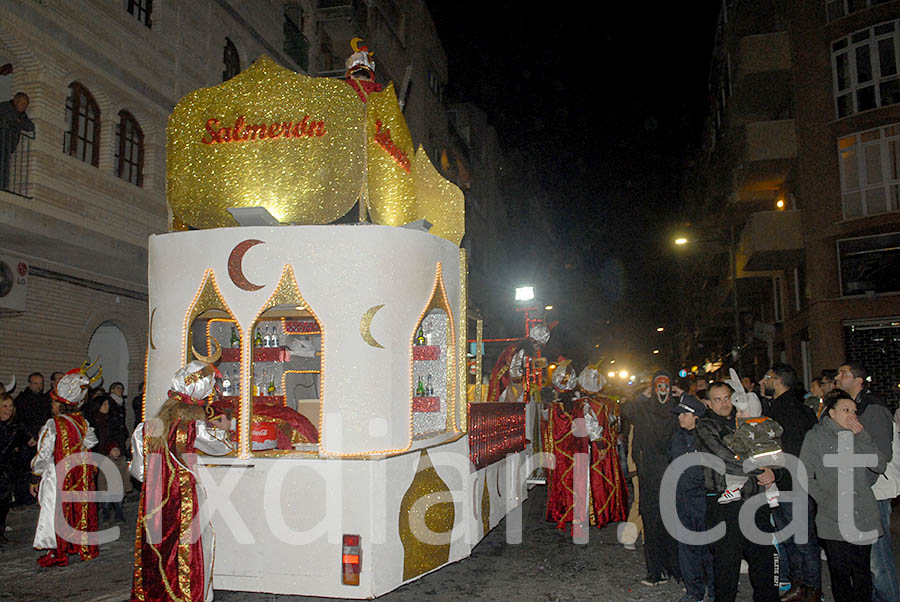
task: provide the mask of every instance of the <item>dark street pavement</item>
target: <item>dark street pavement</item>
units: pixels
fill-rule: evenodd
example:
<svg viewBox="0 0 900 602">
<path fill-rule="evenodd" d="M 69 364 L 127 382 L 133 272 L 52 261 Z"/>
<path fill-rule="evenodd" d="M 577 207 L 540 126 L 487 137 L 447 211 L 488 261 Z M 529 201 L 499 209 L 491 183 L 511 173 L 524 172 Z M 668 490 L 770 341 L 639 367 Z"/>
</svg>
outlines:
<svg viewBox="0 0 900 602">
<path fill-rule="evenodd" d="M 683 594 L 681 586 L 673 581 L 653 588 L 639 583 L 645 573 L 641 545 L 629 552 L 615 542 L 615 526 L 591 530 L 589 544 L 576 546 L 565 534 L 543 520 L 545 487 L 536 487 L 525 505 L 523 544 L 511 545 L 505 543 L 505 524 L 501 523 L 474 550 L 469 558 L 448 566 L 379 598 L 382 602 L 403 602 L 423 600 L 442 602 L 465 600 L 469 602 L 523 600 L 542 602 L 623 601 L 674 602 Z M 65 600 L 103 602 L 128 600 L 130 591 L 136 497 L 131 495 L 126 503 L 126 524 L 118 541 L 102 546 L 100 558 L 84 563 L 74 559 L 68 567 L 41 569 L 34 562 L 39 553 L 30 548 L 38 507 L 14 508 L 9 517 L 11 543 L 0 548 L 0 600 Z M 217 590 L 215 597 L 218 602 L 297 602 L 323 599 L 300 596 L 282 596 Z M 900 559 L 900 510 L 895 510 L 892 528 L 896 557 Z M 743 574 L 738 600 L 751 601 L 749 582 Z M 826 584 L 826 600 L 832 599 Z M 822 578 L 828 583 L 827 568 Z"/>
</svg>

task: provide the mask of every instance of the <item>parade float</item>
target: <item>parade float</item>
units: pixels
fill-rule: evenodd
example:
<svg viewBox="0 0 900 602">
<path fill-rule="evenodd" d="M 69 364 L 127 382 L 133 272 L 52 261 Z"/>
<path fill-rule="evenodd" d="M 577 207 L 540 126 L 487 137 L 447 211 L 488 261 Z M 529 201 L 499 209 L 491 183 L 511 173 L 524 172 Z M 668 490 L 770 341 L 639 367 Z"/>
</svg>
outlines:
<svg viewBox="0 0 900 602">
<path fill-rule="evenodd" d="M 215 509 L 212 520 L 216 535 L 213 576 L 216 589 L 370 599 L 468 555 L 479 540 L 526 497 L 527 453 L 523 404 L 466 403 L 466 257 L 459 245 L 464 232 L 464 194 L 436 170 L 422 148 L 415 150 L 392 84 L 382 89 L 371 76 L 371 57 L 364 50 L 355 54 L 346 80 L 309 77 L 285 69 L 264 56 L 230 81 L 190 93 L 175 106 L 167 128 L 167 194 L 174 231 L 149 238 L 149 326 L 144 417 L 153 417 L 165 399 L 174 372 L 192 358 L 192 348 L 210 353 L 221 344 L 222 393 L 214 405 L 235 417 L 236 452 L 224 457 L 200 457 L 200 478 Z"/>
</svg>

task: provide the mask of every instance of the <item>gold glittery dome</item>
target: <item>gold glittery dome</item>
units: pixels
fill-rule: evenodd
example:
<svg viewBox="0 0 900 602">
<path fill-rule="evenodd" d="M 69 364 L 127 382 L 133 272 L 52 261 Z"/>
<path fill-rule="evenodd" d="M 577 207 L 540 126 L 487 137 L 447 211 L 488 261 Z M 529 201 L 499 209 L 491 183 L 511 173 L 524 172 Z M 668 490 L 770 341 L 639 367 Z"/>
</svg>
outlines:
<svg viewBox="0 0 900 602">
<path fill-rule="evenodd" d="M 182 98 L 170 117 L 167 132 L 167 197 L 177 223 L 201 229 L 237 225 L 227 208 L 263 206 L 281 223 L 327 224 L 346 214 L 358 200 L 364 202 L 371 222 L 397 226 L 423 218 L 435 225 L 431 232 L 459 244 L 464 233 L 464 197 L 462 191 L 439 174 L 421 149 L 416 153 L 392 85 L 381 92 L 372 92 L 365 103 L 345 81 L 327 78 L 312 78 L 283 68 L 264 55 L 248 69 L 218 86 L 196 90 Z"/>
</svg>

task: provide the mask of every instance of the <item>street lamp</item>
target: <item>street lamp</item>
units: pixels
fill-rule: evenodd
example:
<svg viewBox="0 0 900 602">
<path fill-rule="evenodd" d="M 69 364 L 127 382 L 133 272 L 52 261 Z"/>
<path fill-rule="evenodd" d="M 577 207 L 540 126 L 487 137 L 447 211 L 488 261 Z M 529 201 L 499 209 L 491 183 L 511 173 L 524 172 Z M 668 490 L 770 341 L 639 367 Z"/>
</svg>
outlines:
<svg viewBox="0 0 900 602">
<path fill-rule="evenodd" d="M 688 243 L 688 239 L 684 237 L 679 237 L 674 240 L 675 245 L 685 245 Z"/>
<path fill-rule="evenodd" d="M 655 355 L 660 353 L 660 350 L 658 349 L 654 349 L 651 353 Z"/>
<path fill-rule="evenodd" d="M 534 299 L 534 286 L 522 286 L 515 289 L 515 301 L 528 301 Z"/>
<path fill-rule="evenodd" d="M 553 310 L 553 305 L 546 305 L 544 308 L 545 311 L 549 311 Z"/>
<path fill-rule="evenodd" d="M 655 330 L 660 333 L 664 332 L 664 327 L 659 327 Z"/>
</svg>

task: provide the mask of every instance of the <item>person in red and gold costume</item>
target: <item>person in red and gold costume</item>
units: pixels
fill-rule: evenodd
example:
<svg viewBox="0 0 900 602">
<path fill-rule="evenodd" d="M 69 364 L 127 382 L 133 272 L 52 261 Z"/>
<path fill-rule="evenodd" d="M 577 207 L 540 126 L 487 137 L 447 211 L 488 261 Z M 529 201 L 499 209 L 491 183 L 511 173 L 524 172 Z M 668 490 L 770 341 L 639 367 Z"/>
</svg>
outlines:
<svg viewBox="0 0 900 602">
<path fill-rule="evenodd" d="M 561 362 L 553 377 L 554 388 L 560 392 L 560 400 L 550 403 L 548 430 L 545 440 L 546 450 L 556 458 L 556 466 L 550 473 L 547 508 L 547 519 L 556 522 L 559 529 L 564 529 L 571 522 L 574 536 L 583 536 L 586 525 L 602 527 L 609 523 L 623 521 L 626 516 L 626 490 L 616 448 L 617 431 L 609 409 L 609 400 L 598 395 L 604 382 L 595 366 L 587 366 L 576 380 L 574 370 L 565 362 Z"/>
<path fill-rule="evenodd" d="M 546 344 L 550 337 L 550 328 L 544 324 L 539 324 L 530 329 L 529 336 L 512 344 L 505 348 L 496 361 L 490 377 L 488 395 L 487 400 L 492 401 L 521 402 L 524 398 L 524 387 L 523 380 L 525 376 L 527 362 L 535 356 L 540 347 Z"/>
<path fill-rule="evenodd" d="M 48 551 L 36 560 L 41 567 L 68 566 L 69 554 L 78 554 L 83 561 L 98 557 L 99 547 L 90 535 L 98 529 L 97 504 L 88 502 L 58 502 L 57 496 L 64 492 L 86 492 L 95 490 L 95 467 L 82 461 L 77 455 L 94 447 L 98 441 L 93 429 L 80 412 L 88 387 L 101 377 L 101 371 L 91 380 L 87 375 L 88 366 L 86 361 L 80 368 L 69 371 L 58 382 L 50 394 L 53 415 L 42 428 L 38 437 L 37 451 L 32 463 L 32 473 L 41 480 L 31 484 L 31 493 L 39 500 L 40 510 L 33 545 L 37 549 Z M 59 517 L 64 518 L 64 524 L 56 524 Z M 57 505 L 61 505 L 61 513 L 57 514 Z"/>
<path fill-rule="evenodd" d="M 203 357 L 194 350 L 197 359 L 175 373 L 167 399 L 156 417 L 138 425 L 132 437 L 133 458 L 130 469 L 132 475 L 142 482 L 135 541 L 132 601 L 149 602 L 165 601 L 200 602 L 213 600 L 212 575 L 214 538 L 208 517 L 198 515 L 205 499 L 205 491 L 197 480 L 196 452 L 223 456 L 234 449 L 229 432 L 234 429 L 233 421 L 225 415 L 214 415 L 206 401 L 214 393 L 218 371 L 213 365 L 222 351 L 214 338 L 215 351 L 211 357 Z"/>
</svg>

